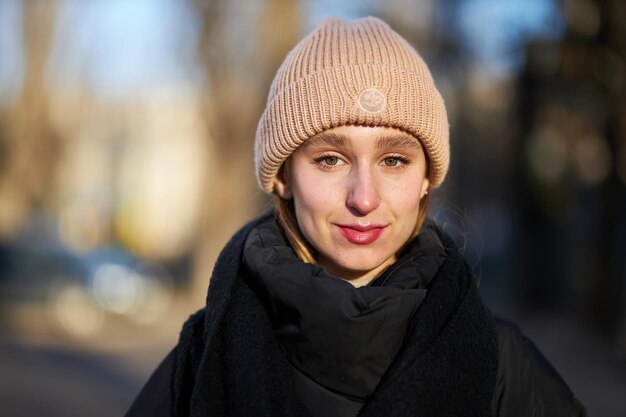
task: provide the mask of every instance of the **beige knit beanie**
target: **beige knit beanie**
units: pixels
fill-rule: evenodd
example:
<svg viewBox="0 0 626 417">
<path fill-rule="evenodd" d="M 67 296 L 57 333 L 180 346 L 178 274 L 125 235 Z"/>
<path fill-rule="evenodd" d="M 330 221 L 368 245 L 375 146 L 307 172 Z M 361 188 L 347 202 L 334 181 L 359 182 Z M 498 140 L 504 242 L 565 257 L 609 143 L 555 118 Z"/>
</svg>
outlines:
<svg viewBox="0 0 626 417">
<path fill-rule="evenodd" d="M 276 75 L 271 86 L 266 108 L 260 120 L 256 133 L 255 156 L 257 179 L 266 192 L 273 192 L 275 177 L 282 163 L 307 139 L 330 128 L 350 124 L 358 125 L 394 127 L 410 133 L 421 141 L 429 160 L 429 178 L 431 188 L 436 188 L 443 182 L 449 165 L 449 127 L 444 103 L 423 60 L 413 48 L 384 22 L 374 16 L 347 22 L 335 19 L 324 20 L 289 53 Z"/>
</svg>

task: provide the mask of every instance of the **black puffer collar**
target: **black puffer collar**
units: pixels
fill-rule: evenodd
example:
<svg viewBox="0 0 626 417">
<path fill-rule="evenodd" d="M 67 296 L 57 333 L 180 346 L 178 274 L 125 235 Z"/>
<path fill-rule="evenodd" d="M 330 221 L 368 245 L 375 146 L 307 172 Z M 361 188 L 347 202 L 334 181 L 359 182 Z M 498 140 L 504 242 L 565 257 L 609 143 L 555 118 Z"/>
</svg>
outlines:
<svg viewBox="0 0 626 417">
<path fill-rule="evenodd" d="M 329 275 L 318 265 L 302 263 L 293 251 L 276 220 L 269 218 L 254 228 L 248 236 L 244 250 L 244 259 L 252 285 L 256 287 L 272 321 L 275 333 L 291 364 L 311 379 L 334 392 L 363 401 L 371 394 L 397 353 L 404 338 L 409 320 L 426 295 L 427 287 L 446 257 L 443 246 L 433 231 L 428 229 L 407 246 L 397 262 L 370 285 L 356 288 L 346 281 Z"/>
</svg>

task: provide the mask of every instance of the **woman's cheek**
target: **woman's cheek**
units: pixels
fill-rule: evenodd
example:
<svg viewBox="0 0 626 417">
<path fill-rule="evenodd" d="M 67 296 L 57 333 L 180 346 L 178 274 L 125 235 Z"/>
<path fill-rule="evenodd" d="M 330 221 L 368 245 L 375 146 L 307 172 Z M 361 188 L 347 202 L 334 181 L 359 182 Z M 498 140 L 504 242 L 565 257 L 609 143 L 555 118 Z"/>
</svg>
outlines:
<svg viewBox="0 0 626 417">
<path fill-rule="evenodd" d="M 385 194 L 384 198 L 390 206 L 394 206 L 405 211 L 414 211 L 419 209 L 421 193 L 421 182 L 418 184 L 412 182 L 409 184 L 399 184 L 389 183 L 384 185 Z"/>
<path fill-rule="evenodd" d="M 327 173 L 322 173 L 322 175 L 311 174 L 302 176 L 298 182 L 296 197 L 300 199 L 300 206 L 322 212 L 327 211 L 333 207 L 332 204 L 341 194 L 336 182 L 331 179 Z"/>
</svg>

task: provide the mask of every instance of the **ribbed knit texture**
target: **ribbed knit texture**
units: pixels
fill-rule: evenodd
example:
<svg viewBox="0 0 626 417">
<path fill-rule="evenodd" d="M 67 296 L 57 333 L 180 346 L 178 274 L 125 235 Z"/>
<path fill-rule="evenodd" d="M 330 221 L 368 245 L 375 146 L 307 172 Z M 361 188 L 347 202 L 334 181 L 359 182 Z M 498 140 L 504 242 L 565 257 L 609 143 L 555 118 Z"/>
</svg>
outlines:
<svg viewBox="0 0 626 417">
<path fill-rule="evenodd" d="M 276 75 L 271 86 L 266 108 L 260 120 L 256 134 L 255 157 L 257 177 L 262 188 L 269 193 L 274 189 L 274 179 L 281 165 L 299 145 L 312 136 L 334 127 L 351 124 L 357 125 L 394 127 L 410 133 L 421 141 L 429 161 L 429 178 L 431 188 L 436 188 L 443 182 L 449 165 L 449 128 L 444 102 L 425 63 L 415 50 L 383 21 L 372 16 L 350 22 L 333 19 L 323 21 L 289 53 Z"/>
</svg>

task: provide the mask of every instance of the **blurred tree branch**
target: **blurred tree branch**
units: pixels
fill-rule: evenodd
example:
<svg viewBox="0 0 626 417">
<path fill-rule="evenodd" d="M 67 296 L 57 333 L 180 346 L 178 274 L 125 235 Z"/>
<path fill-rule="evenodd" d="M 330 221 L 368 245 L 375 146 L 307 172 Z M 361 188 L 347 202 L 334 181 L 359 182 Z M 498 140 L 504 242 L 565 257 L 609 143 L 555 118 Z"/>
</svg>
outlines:
<svg viewBox="0 0 626 417">
<path fill-rule="evenodd" d="M 192 4 L 200 21 L 200 33 L 198 47 L 198 59 L 207 76 L 202 106 L 210 143 L 208 147 L 210 166 L 207 170 L 202 202 L 201 219 L 195 247 L 192 296 L 200 302 L 204 300 L 207 280 L 218 253 L 233 232 L 258 211 L 261 200 L 255 179 L 253 160 L 253 148 L 256 125 L 262 111 L 269 84 L 282 59 L 300 36 L 299 2 L 295 0 L 271 0 L 263 2 L 251 2 L 245 6 L 259 7 L 259 13 L 246 17 L 238 7 L 224 0 L 199 1 L 193 0 Z"/>
<path fill-rule="evenodd" d="M 49 92 L 46 82 L 46 70 L 52 42 L 58 8 L 58 1 L 22 1 L 22 31 L 24 58 L 24 80 L 19 97 L 8 110 L 0 134 L 1 157 L 0 162 L 0 235 L 7 235 L 17 229 L 26 219 L 31 212 L 44 204 L 55 167 L 56 155 L 59 143 L 50 123 L 48 106 Z"/>
</svg>

